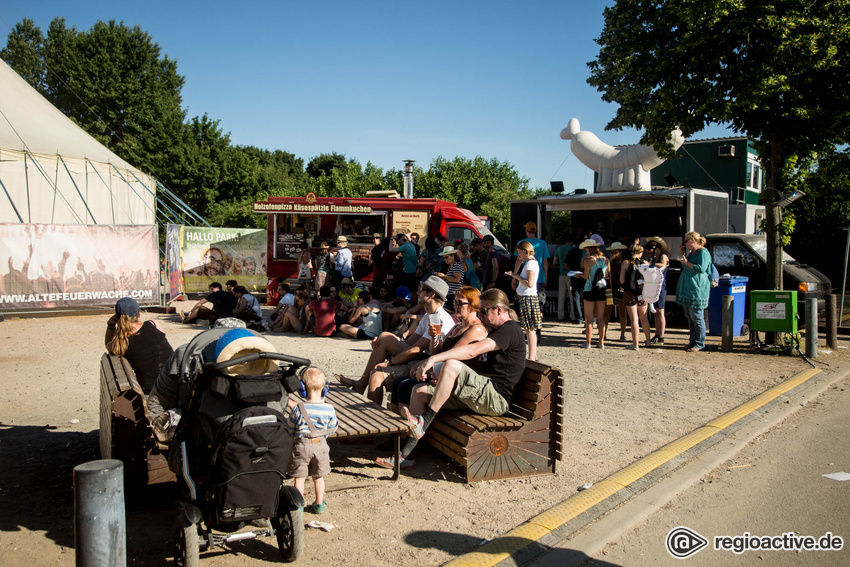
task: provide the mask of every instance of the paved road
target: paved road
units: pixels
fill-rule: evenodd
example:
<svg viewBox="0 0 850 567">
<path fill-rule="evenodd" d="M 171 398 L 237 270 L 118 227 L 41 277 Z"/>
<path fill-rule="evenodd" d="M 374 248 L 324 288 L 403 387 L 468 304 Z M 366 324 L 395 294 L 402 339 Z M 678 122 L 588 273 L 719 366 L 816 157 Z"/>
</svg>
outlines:
<svg viewBox="0 0 850 567">
<path fill-rule="evenodd" d="M 697 482 L 675 496 L 665 505 L 632 527 L 641 510 L 640 498 L 626 504 L 592 527 L 563 542 L 560 547 L 532 564 L 539 567 L 620 565 L 624 566 L 669 565 L 700 567 L 723 565 L 779 565 L 850 566 L 850 481 L 841 482 L 824 478 L 823 474 L 850 471 L 850 378 L 845 378 L 827 389 L 825 393 L 747 445 L 730 459 L 707 474 L 699 474 L 688 480 L 671 478 L 666 490 L 675 493 L 698 478 Z M 842 551 L 775 551 L 751 550 L 738 555 L 731 551 L 713 550 L 714 536 L 741 536 L 746 532 L 760 536 L 780 536 L 791 531 L 796 536 L 822 536 L 829 531 L 845 540 Z M 675 559 L 666 550 L 665 541 L 669 532 L 679 526 L 685 526 L 708 540 L 708 545 L 685 559 Z M 694 474 L 683 470 L 678 475 Z"/>
</svg>

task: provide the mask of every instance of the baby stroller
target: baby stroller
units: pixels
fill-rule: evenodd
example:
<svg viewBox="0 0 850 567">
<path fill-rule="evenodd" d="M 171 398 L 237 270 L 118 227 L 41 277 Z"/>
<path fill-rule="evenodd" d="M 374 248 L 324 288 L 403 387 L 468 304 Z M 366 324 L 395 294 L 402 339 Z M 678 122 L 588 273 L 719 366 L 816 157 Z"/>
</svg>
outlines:
<svg viewBox="0 0 850 567">
<path fill-rule="evenodd" d="M 170 446 L 169 465 L 178 477 L 185 496 L 175 527 L 177 564 L 186 567 L 198 566 L 200 552 L 235 541 L 275 535 L 284 562 L 296 561 L 304 547 L 303 498 L 296 488 L 283 483 L 293 449 L 292 435 L 283 413 L 288 393 L 297 390 L 299 383 L 296 373 L 299 368 L 310 364 L 309 360 L 276 353 L 265 338 L 247 329 L 212 329 L 196 336 L 186 347 L 180 365 L 180 383 L 184 400 L 182 416 Z"/>
</svg>

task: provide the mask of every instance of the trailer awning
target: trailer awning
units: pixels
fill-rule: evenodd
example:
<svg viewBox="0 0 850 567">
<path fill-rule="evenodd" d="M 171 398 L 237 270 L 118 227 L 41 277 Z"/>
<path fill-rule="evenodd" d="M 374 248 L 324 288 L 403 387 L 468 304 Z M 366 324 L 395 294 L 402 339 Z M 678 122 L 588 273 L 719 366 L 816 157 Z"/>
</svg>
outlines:
<svg viewBox="0 0 850 567">
<path fill-rule="evenodd" d="M 545 210 L 549 212 L 564 211 L 596 210 L 605 208 L 622 209 L 674 208 L 682 205 L 685 196 L 681 194 L 655 194 L 651 192 L 635 192 L 633 197 L 622 193 L 613 193 L 578 195 L 574 195 L 567 198 L 544 198 L 538 199 L 536 203 L 545 205 Z"/>
</svg>

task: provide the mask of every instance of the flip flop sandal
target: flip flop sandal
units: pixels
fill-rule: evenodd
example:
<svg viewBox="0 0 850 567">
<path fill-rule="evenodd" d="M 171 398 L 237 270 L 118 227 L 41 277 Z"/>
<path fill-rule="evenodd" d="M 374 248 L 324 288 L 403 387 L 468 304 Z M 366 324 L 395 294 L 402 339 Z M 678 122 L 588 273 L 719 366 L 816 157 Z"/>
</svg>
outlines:
<svg viewBox="0 0 850 567">
<path fill-rule="evenodd" d="M 334 374 L 334 376 L 340 384 L 349 388 L 354 389 L 356 381 L 348 378 L 341 374 Z"/>
</svg>

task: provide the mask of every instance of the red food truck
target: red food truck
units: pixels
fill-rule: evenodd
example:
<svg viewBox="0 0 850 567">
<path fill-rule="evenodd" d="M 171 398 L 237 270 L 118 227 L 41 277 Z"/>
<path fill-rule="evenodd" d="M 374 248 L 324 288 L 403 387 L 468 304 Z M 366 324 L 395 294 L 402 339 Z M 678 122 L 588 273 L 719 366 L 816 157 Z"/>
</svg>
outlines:
<svg viewBox="0 0 850 567">
<path fill-rule="evenodd" d="M 298 270 L 297 261 L 302 240 L 307 242 L 313 255 L 317 253 L 322 242 L 328 242 L 333 253 L 336 236 L 345 234 L 354 259 L 354 280 L 359 281 L 371 281 L 373 271 L 368 262 L 373 244 L 373 234 L 377 233 L 384 237 L 400 233 L 419 233 L 421 246 L 427 237 L 439 234 L 445 235 L 450 243 L 460 238 L 467 242 L 474 238 L 491 234 L 481 219 L 470 211 L 459 207 L 454 203 L 437 199 L 380 197 L 352 198 L 323 198 L 309 192 L 305 197 L 271 197 L 266 201 L 254 202 L 253 212 L 268 215 L 267 272 L 269 280 L 269 304 L 275 304 L 277 281 L 297 281 Z"/>
</svg>

